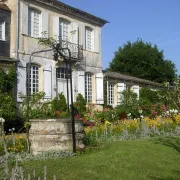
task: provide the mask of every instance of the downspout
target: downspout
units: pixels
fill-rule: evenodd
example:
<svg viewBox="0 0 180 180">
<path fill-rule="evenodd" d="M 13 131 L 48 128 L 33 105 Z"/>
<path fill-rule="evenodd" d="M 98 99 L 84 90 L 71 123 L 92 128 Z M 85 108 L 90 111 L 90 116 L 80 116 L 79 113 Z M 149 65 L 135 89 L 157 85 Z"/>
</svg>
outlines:
<svg viewBox="0 0 180 180">
<path fill-rule="evenodd" d="M 15 67 L 16 73 L 18 70 L 19 56 L 19 27 L 20 11 L 20 0 L 17 0 L 16 11 L 16 22 L 15 20 L 16 24 L 16 28 L 15 31 L 16 31 L 15 46 L 15 58 L 18 62 L 16 62 Z M 18 99 L 17 95 L 18 97 L 17 92 L 17 85 L 18 79 L 17 81 L 17 76 L 16 74 L 16 79 L 15 98 L 16 104 L 17 102 L 17 97 Z"/>
<path fill-rule="evenodd" d="M 18 61 L 19 57 L 19 28 L 20 22 L 19 24 L 20 20 L 19 22 L 20 18 L 20 0 L 17 0 L 17 4 L 16 19 L 16 43 L 15 41 L 16 45 L 16 58 Z"/>
</svg>

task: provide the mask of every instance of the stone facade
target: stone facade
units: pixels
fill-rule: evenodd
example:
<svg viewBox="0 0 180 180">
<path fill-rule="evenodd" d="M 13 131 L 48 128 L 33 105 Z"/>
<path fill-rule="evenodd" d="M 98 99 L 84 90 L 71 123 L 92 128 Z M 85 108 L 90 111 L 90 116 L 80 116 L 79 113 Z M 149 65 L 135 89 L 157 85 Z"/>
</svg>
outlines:
<svg viewBox="0 0 180 180">
<path fill-rule="evenodd" d="M 71 43 L 83 46 L 83 59 L 80 63 L 77 59 L 73 64 L 73 98 L 74 101 L 78 93 L 81 93 L 86 99 L 89 95 L 90 100 L 87 100 L 88 102 L 100 105 L 103 104 L 103 88 L 99 88 L 98 84 L 102 84 L 103 80 L 102 69 L 101 37 L 101 29 L 103 25 L 107 23 L 107 21 L 57 1 L 32 0 L 8 0 L 6 3 L 12 12 L 11 35 L 11 57 L 17 57 L 17 52 L 20 62 L 18 65 L 18 87 L 17 92 L 18 94 L 17 102 L 22 102 L 22 98 L 18 95 L 26 95 L 26 83 L 27 65 L 29 61 L 29 57 L 32 52 L 44 49 L 44 47 L 38 44 L 38 37 L 43 37 L 40 32 L 46 32 L 45 38 L 53 37 L 55 39 L 60 36 L 61 27 L 60 21 L 68 23 L 68 36 L 66 40 Z M 40 53 L 33 56 L 32 64 L 37 67 L 38 75 L 37 85 L 31 84 L 33 91 L 33 86 L 37 88 L 37 91 L 44 91 L 46 94 L 46 99 L 50 100 L 57 96 L 58 93 L 63 92 L 65 96 L 67 94 L 65 77 L 64 79 L 56 73 L 58 68 L 61 72 L 66 65 L 63 63 L 56 63 L 53 59 L 53 52 L 48 52 L 44 53 Z M 29 22 L 31 18 L 36 16 L 38 12 L 39 36 L 32 35 L 32 29 Z M 87 47 L 87 28 L 90 29 L 90 51 Z M 18 51 L 16 45 L 15 47 L 16 33 L 17 29 L 19 29 L 19 44 Z M 90 76 L 90 87 L 88 91 L 85 89 L 89 87 L 85 82 L 87 72 Z M 19 16 L 17 14 L 18 2 L 20 3 L 19 10 Z M 16 20 L 17 17 L 19 17 L 19 28 Z M 33 16 L 29 15 L 33 11 Z"/>
</svg>

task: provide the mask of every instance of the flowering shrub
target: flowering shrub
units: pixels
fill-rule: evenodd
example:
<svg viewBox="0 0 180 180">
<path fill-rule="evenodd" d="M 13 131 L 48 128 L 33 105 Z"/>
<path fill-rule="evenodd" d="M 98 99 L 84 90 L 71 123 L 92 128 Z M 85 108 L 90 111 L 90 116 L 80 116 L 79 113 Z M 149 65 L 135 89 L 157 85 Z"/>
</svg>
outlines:
<svg viewBox="0 0 180 180">
<path fill-rule="evenodd" d="M 22 152 L 26 150 L 26 139 L 21 136 L 18 136 L 14 139 L 16 140 L 8 140 L 7 144 L 7 148 L 8 152 L 17 152 L 15 153 L 19 152 Z"/>
<path fill-rule="evenodd" d="M 96 112 L 93 117 L 96 117 L 96 121 L 95 126 L 91 127 L 90 126 L 85 128 L 86 139 L 87 137 L 90 143 L 91 139 L 94 142 L 103 138 L 107 138 L 111 137 L 121 139 L 126 138 L 148 137 L 146 136 L 162 135 L 167 133 L 178 132 L 179 132 L 180 128 L 180 115 L 177 110 L 173 109 L 169 110 L 170 111 L 165 111 L 166 109 L 165 108 L 160 106 L 164 110 L 161 110 L 162 114 L 161 116 L 153 116 L 145 117 L 144 118 L 142 109 L 138 109 L 139 117 L 135 119 L 128 119 L 120 120 L 119 121 L 118 116 L 115 116 L 113 120 L 107 119 L 112 117 L 108 116 L 105 116 L 106 112 L 110 113 L 115 110 L 107 110 L 107 109 L 102 112 Z M 131 113 L 127 113 L 127 117 L 131 117 Z M 158 115 L 161 112 L 159 111 Z M 103 118 L 103 122 L 102 120 L 101 118 Z"/>
</svg>

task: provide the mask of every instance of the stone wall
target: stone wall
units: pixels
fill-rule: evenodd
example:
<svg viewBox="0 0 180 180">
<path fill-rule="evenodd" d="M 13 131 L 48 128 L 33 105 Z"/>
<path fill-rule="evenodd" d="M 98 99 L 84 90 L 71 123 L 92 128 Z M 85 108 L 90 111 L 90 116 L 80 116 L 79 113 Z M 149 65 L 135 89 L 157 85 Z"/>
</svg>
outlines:
<svg viewBox="0 0 180 180">
<path fill-rule="evenodd" d="M 72 124 L 70 119 L 49 119 L 47 120 L 31 120 L 30 137 L 30 141 L 31 145 L 30 149 L 32 154 L 37 154 L 46 151 L 53 150 L 72 151 Z M 82 121 L 78 120 L 75 121 L 76 142 L 76 146 L 77 148 L 82 147 L 84 146 L 82 141 L 84 134 L 83 126 Z"/>
</svg>

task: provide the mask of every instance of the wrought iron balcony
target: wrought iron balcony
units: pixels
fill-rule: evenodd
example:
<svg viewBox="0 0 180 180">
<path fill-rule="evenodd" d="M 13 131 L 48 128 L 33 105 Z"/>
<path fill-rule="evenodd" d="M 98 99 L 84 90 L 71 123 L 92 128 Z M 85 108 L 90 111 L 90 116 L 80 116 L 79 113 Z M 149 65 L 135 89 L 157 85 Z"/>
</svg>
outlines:
<svg viewBox="0 0 180 180">
<path fill-rule="evenodd" d="M 60 48 L 68 48 L 71 52 L 71 59 L 74 61 L 82 61 L 83 59 L 83 46 L 81 45 L 75 44 L 68 41 L 60 40 L 58 41 L 60 42 L 58 42 L 60 46 Z M 61 50 L 61 52 L 68 60 L 69 56 L 69 52 L 66 50 Z"/>
</svg>

